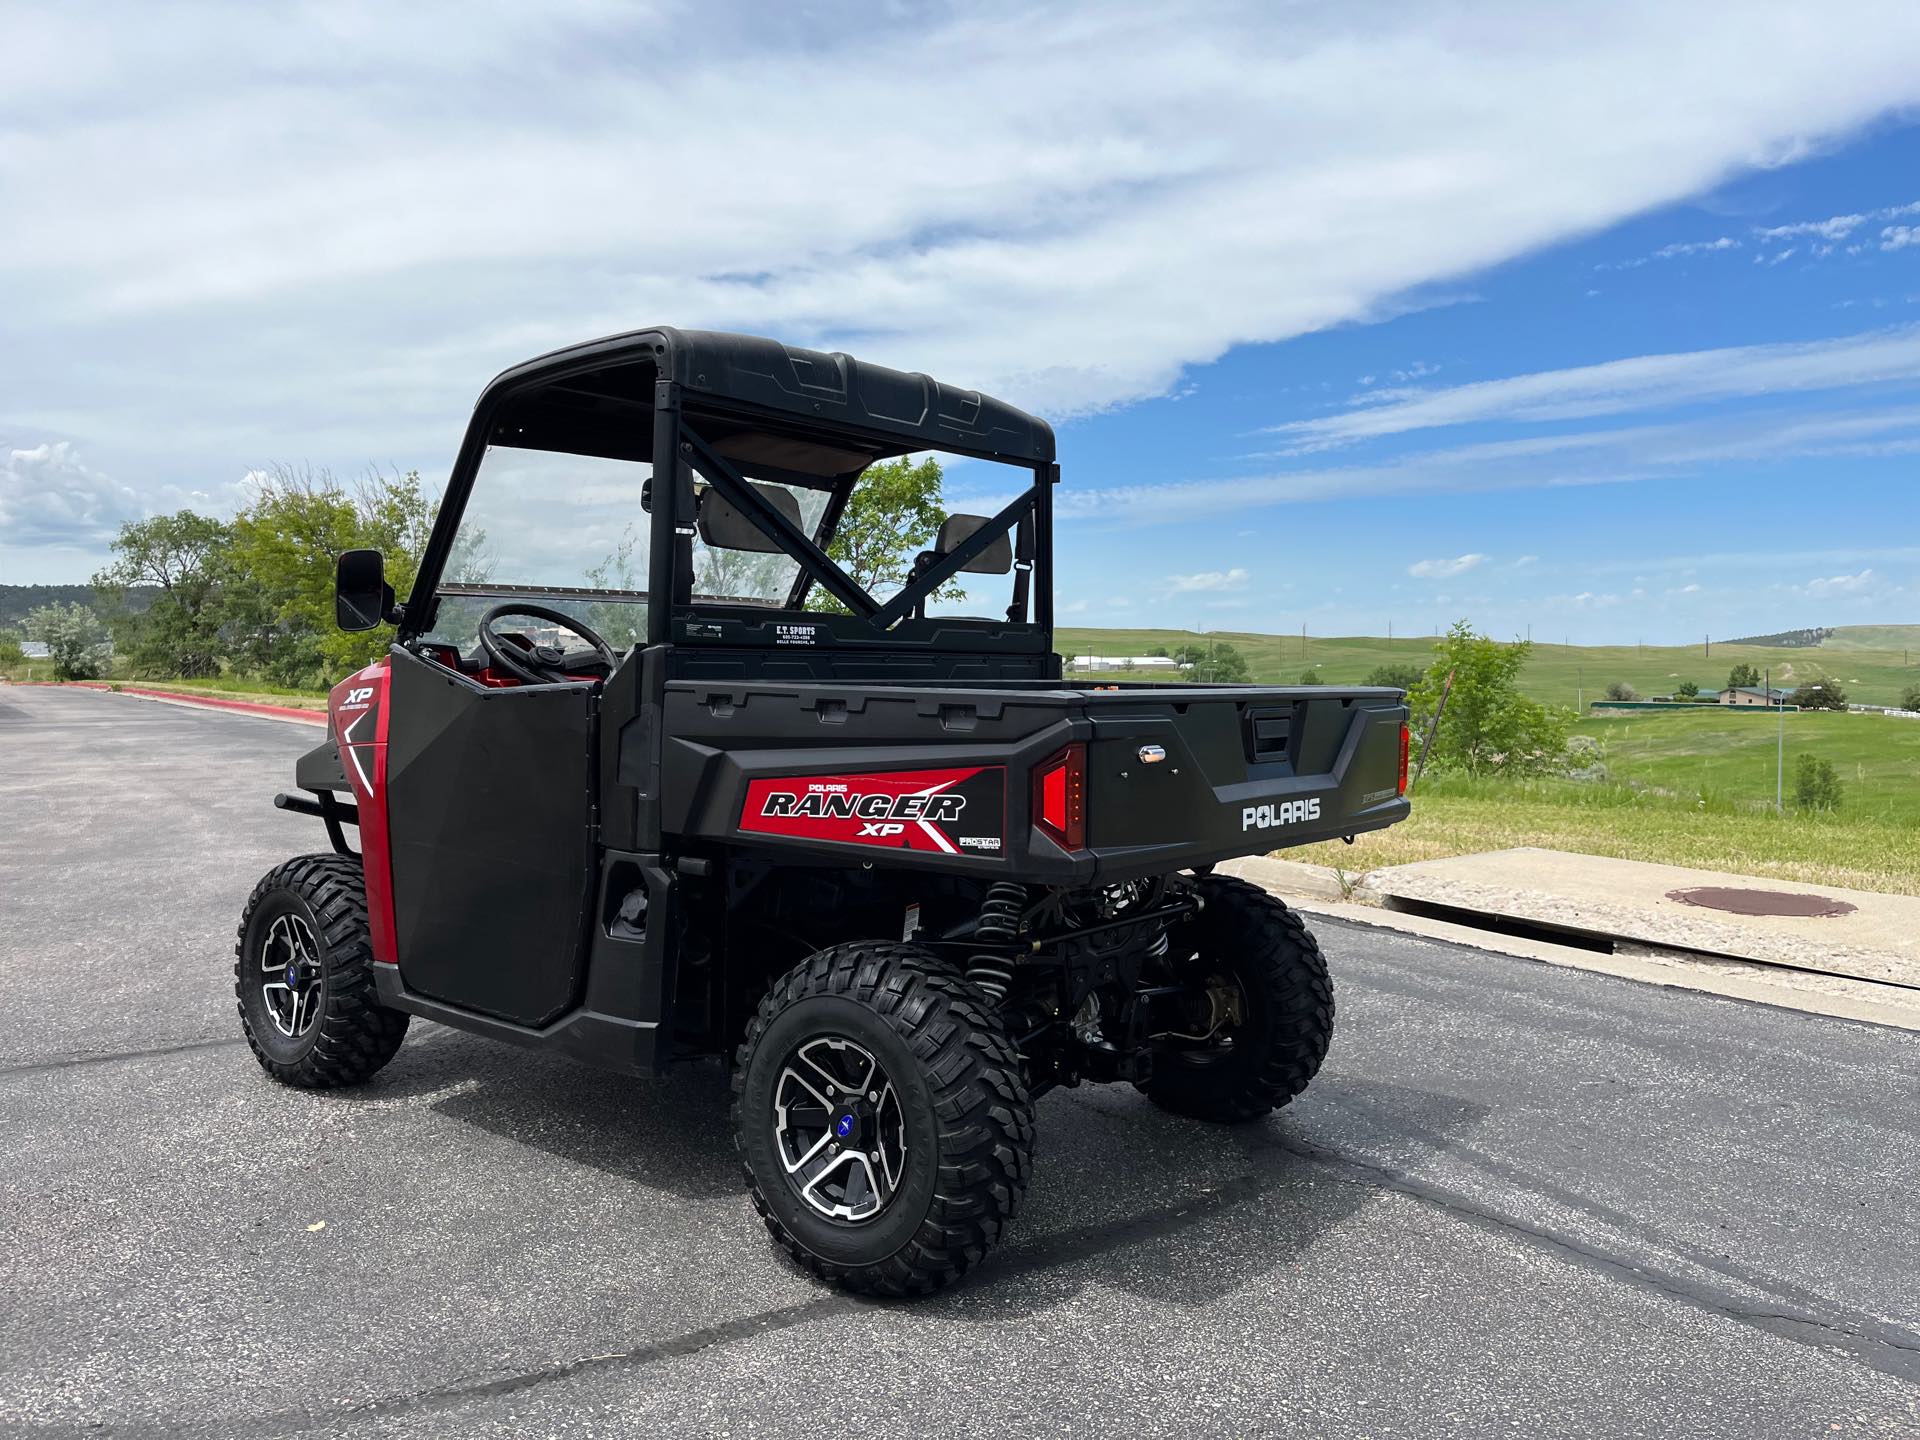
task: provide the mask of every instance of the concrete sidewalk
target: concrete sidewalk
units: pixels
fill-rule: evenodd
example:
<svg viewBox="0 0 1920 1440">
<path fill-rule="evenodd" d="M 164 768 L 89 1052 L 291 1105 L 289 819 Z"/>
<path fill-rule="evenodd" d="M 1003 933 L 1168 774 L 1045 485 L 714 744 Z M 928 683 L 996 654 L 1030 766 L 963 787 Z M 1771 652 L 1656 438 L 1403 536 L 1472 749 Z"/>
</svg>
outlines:
<svg viewBox="0 0 1920 1440">
<path fill-rule="evenodd" d="M 1393 908 L 1447 907 L 1560 931 L 1823 972 L 1889 984 L 1920 987 L 1920 898 L 1865 892 L 1540 849 L 1523 848 L 1387 868 L 1368 874 L 1359 889 Z M 1837 914 L 1748 914 L 1718 907 L 1715 902 L 1788 908 L 1804 898 Z M 1693 903 L 1679 897 L 1699 891 Z"/>
<path fill-rule="evenodd" d="M 1221 867 L 1280 895 L 1305 913 L 1446 940 L 1511 956 L 1833 1016 L 1920 1030 L 1920 899 L 1526 848 L 1391 867 L 1361 875 L 1270 857 L 1254 857 Z M 1816 915 L 1748 915 L 1673 898 L 1694 892 L 1694 899 L 1825 911 Z"/>
</svg>

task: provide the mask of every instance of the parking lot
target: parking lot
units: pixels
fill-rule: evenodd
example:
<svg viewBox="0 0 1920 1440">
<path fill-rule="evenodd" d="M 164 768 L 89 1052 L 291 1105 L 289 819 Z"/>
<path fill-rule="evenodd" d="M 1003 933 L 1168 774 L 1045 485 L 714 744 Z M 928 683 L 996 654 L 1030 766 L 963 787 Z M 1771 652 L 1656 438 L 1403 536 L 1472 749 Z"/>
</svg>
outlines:
<svg viewBox="0 0 1920 1440">
<path fill-rule="evenodd" d="M 1166 1116 L 1126 1089 L 1059 1091 L 1043 1099 L 1036 1184 L 1009 1241 L 962 1286 L 926 1302 L 878 1305 L 821 1290 L 776 1256 L 742 1193 L 718 1071 L 631 1082 L 416 1022 L 398 1059 L 362 1091 L 302 1094 L 269 1083 L 238 1038 L 230 977 L 234 924 L 255 877 L 286 855 L 325 847 L 319 824 L 270 808 L 318 729 L 87 692 L 0 687 L 0 1426 L 53 1435 L 809 1433 L 1491 1435 L 1920 1435 L 1920 1036 L 1620 981 L 1362 929 L 1324 928 L 1341 1014 L 1328 1067 L 1296 1106 L 1249 1128 L 1218 1129 Z"/>
</svg>

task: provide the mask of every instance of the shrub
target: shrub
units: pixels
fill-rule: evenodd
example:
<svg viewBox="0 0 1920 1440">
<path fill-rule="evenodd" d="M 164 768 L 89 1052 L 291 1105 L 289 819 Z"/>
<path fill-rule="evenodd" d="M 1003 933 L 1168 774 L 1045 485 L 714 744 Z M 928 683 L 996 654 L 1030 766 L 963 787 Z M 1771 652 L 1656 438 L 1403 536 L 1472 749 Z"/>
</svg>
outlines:
<svg viewBox="0 0 1920 1440">
<path fill-rule="evenodd" d="M 1801 754 L 1795 761 L 1793 795 L 1795 806 L 1801 810 L 1830 812 L 1839 808 L 1841 801 L 1841 783 L 1831 762 L 1810 754 Z"/>
<path fill-rule="evenodd" d="M 65 680 L 97 678 L 104 670 L 109 652 L 105 627 L 91 609 L 82 605 L 53 603 L 30 612 L 27 623 L 30 637 L 46 643 L 56 677 Z"/>
<path fill-rule="evenodd" d="M 1696 699 L 1700 693 L 1700 687 L 1696 682 L 1685 681 L 1675 687 L 1674 693 L 1675 699 L 1688 700 Z"/>
<path fill-rule="evenodd" d="M 1304 685 L 1320 685 L 1324 683 L 1317 669 L 1309 667 L 1301 673 L 1298 683 Z"/>
<path fill-rule="evenodd" d="M 1368 675 L 1363 683 L 1368 686 L 1388 687 L 1403 690 L 1410 690 L 1419 683 L 1424 672 L 1420 667 L 1409 663 L 1389 663 L 1378 666 Z"/>
<path fill-rule="evenodd" d="M 1420 733 L 1437 712 L 1449 673 L 1455 678 L 1428 760 L 1432 768 L 1471 776 L 1552 774 L 1564 768 L 1570 712 L 1544 707 L 1521 693 L 1516 680 L 1532 649 L 1528 642 L 1501 643 L 1479 634 L 1464 620 L 1455 623 L 1435 647 L 1436 660 L 1408 697 Z"/>
<path fill-rule="evenodd" d="M 1901 708 L 1911 711 L 1920 711 L 1920 682 L 1907 686 L 1903 693 L 1900 702 Z"/>
<path fill-rule="evenodd" d="M 1609 700 L 1625 702 L 1635 701 L 1639 699 L 1637 691 L 1628 683 L 1621 681 L 1615 681 L 1607 686 L 1605 692 L 1605 698 Z"/>
<path fill-rule="evenodd" d="M 25 658 L 20 640 L 13 634 L 6 632 L 0 632 L 0 667 L 11 666 L 21 664 Z"/>
</svg>

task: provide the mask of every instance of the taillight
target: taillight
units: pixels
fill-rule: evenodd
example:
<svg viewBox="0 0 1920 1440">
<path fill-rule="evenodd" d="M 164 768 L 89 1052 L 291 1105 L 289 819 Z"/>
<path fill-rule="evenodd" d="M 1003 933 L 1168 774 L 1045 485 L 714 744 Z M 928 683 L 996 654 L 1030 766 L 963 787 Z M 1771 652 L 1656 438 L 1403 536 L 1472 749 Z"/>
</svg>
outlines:
<svg viewBox="0 0 1920 1440">
<path fill-rule="evenodd" d="M 1033 807 L 1035 823 L 1053 840 L 1067 850 L 1076 851 L 1085 848 L 1085 744 L 1075 743 L 1067 746 L 1044 762 L 1035 773 Z"/>
<path fill-rule="evenodd" d="M 1402 798 L 1407 794 L 1409 779 L 1409 763 L 1411 734 L 1409 725 L 1404 722 L 1400 730 L 1399 743 L 1398 793 Z"/>
</svg>

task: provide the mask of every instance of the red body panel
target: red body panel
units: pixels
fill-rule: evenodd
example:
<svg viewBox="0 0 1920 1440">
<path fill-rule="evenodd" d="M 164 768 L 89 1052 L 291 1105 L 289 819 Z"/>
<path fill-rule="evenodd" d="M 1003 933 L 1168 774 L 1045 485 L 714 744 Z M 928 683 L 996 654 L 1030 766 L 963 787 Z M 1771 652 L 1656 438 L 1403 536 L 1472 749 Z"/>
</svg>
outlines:
<svg viewBox="0 0 1920 1440">
<path fill-rule="evenodd" d="M 387 780 L 389 663 L 384 657 L 339 683 L 329 694 L 330 731 L 339 747 L 341 762 L 354 791 L 360 817 L 359 830 L 372 945 L 376 963 L 397 964 L 397 956 L 386 791 Z"/>
<path fill-rule="evenodd" d="M 969 768 L 810 775 L 750 780 L 738 827 L 744 832 L 799 839 L 996 858 L 1004 848 L 1005 770 L 1001 765 Z"/>
</svg>

